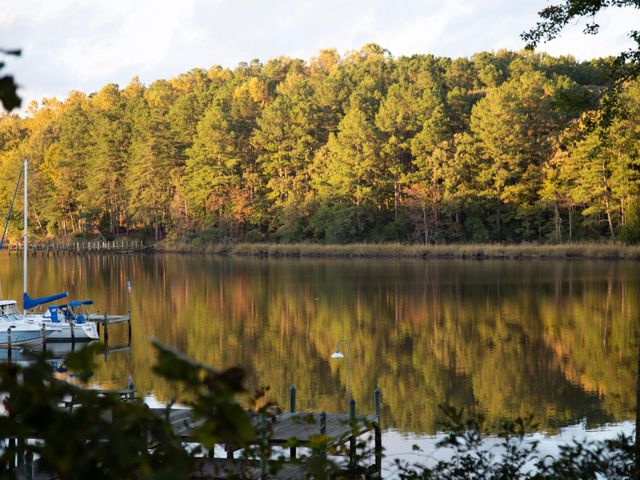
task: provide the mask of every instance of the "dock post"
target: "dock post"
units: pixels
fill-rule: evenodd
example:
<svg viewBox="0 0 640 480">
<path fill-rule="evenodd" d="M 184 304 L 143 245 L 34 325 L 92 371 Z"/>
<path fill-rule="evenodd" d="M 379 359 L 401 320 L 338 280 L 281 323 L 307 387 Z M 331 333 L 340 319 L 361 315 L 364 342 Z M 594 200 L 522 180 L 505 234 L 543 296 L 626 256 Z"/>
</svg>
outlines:
<svg viewBox="0 0 640 480">
<path fill-rule="evenodd" d="M 22 438 L 18 438 L 17 441 L 17 465 L 19 469 L 23 469 L 24 467 L 25 453 L 25 440 Z"/>
<path fill-rule="evenodd" d="M 266 480 L 268 477 L 268 465 L 266 456 L 265 456 L 268 448 L 267 431 L 267 421 L 265 416 L 261 414 L 260 419 L 261 441 L 261 453 L 260 458 L 261 480 Z"/>
<path fill-rule="evenodd" d="M 375 445 L 374 450 L 376 470 L 379 476 L 381 475 L 382 461 L 382 443 L 381 428 L 380 423 L 376 423 L 374 427 Z"/>
<path fill-rule="evenodd" d="M 44 322 L 41 325 L 41 335 L 42 347 L 43 351 L 46 351 L 46 330 Z"/>
<path fill-rule="evenodd" d="M 8 352 L 7 350 L 8 358 L 8 363 L 10 366 L 12 359 L 12 330 L 10 326 L 7 330 L 7 340 Z"/>
<path fill-rule="evenodd" d="M 131 338 L 132 334 L 131 325 L 131 311 L 129 308 L 128 315 L 128 339 L 129 347 L 131 344 Z"/>
<path fill-rule="evenodd" d="M 380 388 L 376 387 L 374 391 L 374 403 L 375 413 L 377 420 L 374 426 L 374 444 L 375 442 L 374 450 L 376 470 L 379 476 L 381 476 L 382 458 L 382 447 L 381 424 L 381 406 L 382 394 Z"/>
<path fill-rule="evenodd" d="M 291 413 L 295 413 L 296 409 L 296 387 L 292 384 L 289 390 L 290 396 L 290 411 Z M 297 451 L 295 446 L 291 446 L 290 449 L 290 459 L 296 459 L 297 455 Z"/>
<path fill-rule="evenodd" d="M 380 422 L 381 412 L 381 395 L 382 397 L 381 391 L 377 386 L 374 392 L 374 409 L 375 415 L 377 418 L 378 422 Z"/>
<path fill-rule="evenodd" d="M 128 392 L 127 401 L 131 401 L 135 399 L 135 389 L 136 391 L 135 385 L 131 377 L 129 378 L 128 387 Z"/>
<path fill-rule="evenodd" d="M 326 414 L 323 410 L 320 415 L 320 434 L 322 435 L 326 433 Z"/>
<path fill-rule="evenodd" d="M 108 320 L 106 312 L 104 315 L 104 330 L 105 342 L 105 346 L 109 347 L 108 346 L 109 340 Z"/>
<path fill-rule="evenodd" d="M 354 399 L 351 399 L 349 406 L 349 417 L 350 423 L 352 430 L 352 434 L 349 438 L 349 465 L 350 469 L 355 468 L 356 460 L 355 456 L 356 454 L 356 440 L 355 431 L 356 427 L 355 423 L 356 413 L 356 403 Z"/>
<path fill-rule="evenodd" d="M 71 320 L 68 322 L 70 327 L 71 339 L 72 347 L 76 346 L 75 345 L 75 335 L 74 326 L 74 322 L 75 321 Z"/>
<path fill-rule="evenodd" d="M 25 459 L 24 474 L 26 480 L 35 480 L 35 467 L 33 459 L 33 454 L 31 451 L 27 451 L 25 455 Z"/>
<path fill-rule="evenodd" d="M 291 413 L 295 413 L 296 409 L 296 387 L 292 384 L 289 390 L 290 394 L 290 411 Z"/>
<path fill-rule="evenodd" d="M 320 434 L 325 436 L 326 432 L 326 414 L 323 410 L 320 414 Z M 323 458 L 326 462 L 326 450 L 321 453 L 322 460 Z"/>
</svg>

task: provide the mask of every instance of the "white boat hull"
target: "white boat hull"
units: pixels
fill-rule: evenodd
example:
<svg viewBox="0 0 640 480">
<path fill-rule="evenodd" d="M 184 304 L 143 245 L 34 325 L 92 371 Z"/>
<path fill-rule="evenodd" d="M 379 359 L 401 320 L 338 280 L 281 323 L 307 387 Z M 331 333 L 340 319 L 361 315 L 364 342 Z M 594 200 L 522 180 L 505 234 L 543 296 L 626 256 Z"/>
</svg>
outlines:
<svg viewBox="0 0 640 480">
<path fill-rule="evenodd" d="M 56 331 L 47 337 L 46 342 L 88 342 L 96 340 L 99 340 L 99 336 L 95 322 L 86 322 L 82 324 L 73 325 L 62 322 L 54 325 L 61 327 L 59 331 Z"/>
<path fill-rule="evenodd" d="M 73 334 L 71 328 L 71 323 L 64 320 L 58 321 L 52 321 L 50 316 L 39 314 L 28 314 L 27 318 L 31 321 L 37 324 L 44 324 L 47 328 L 51 328 L 54 332 L 47 336 L 46 342 L 88 342 L 100 339 L 95 321 L 86 321 L 77 324 L 73 324 Z"/>
<path fill-rule="evenodd" d="M 23 345 L 31 343 L 42 342 L 42 329 L 40 325 L 31 322 L 13 321 L 0 321 L 0 345 L 6 346 L 10 344 L 13 345 Z M 59 328 L 45 325 L 45 330 L 44 335 L 47 340 L 54 333 L 59 333 Z M 11 328 L 11 335 L 7 332 Z"/>
<path fill-rule="evenodd" d="M 33 332 L 19 331 L 13 331 L 11 337 L 11 345 L 21 345 L 38 341 L 42 342 L 41 332 L 38 330 Z M 0 334 L 0 345 L 9 345 L 9 336 L 5 331 Z"/>
</svg>

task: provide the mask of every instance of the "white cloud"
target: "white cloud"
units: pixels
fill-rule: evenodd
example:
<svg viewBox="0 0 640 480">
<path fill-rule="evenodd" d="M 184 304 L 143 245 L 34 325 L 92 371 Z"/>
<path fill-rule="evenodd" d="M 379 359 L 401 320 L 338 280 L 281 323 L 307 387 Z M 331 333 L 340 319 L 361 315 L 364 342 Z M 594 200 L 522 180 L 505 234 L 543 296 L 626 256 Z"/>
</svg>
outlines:
<svg viewBox="0 0 640 480">
<path fill-rule="evenodd" d="M 554 55 L 571 54 L 580 59 L 588 59 L 616 54 L 633 46 L 633 42 L 627 35 L 633 29 L 637 29 L 640 24 L 640 11 L 628 8 L 622 9 L 611 9 L 596 16 L 595 20 L 600 26 L 600 34 L 593 36 L 582 33 L 586 22 L 581 22 L 568 26 L 559 38 L 544 46 L 544 50 Z"/>
<path fill-rule="evenodd" d="M 8 68 L 25 88 L 20 91 L 26 99 L 54 96 L 63 97 L 71 90 L 95 91 L 110 82 L 125 84 L 136 74 L 147 84 L 158 78 L 167 78 L 194 68 L 220 64 L 231 67 L 254 58 L 266 60 L 279 54 L 307 59 L 323 48 L 336 48 L 341 52 L 360 48 L 364 43 L 376 42 L 396 55 L 419 53 L 453 56 L 467 56 L 479 51 L 505 48 L 519 50 L 523 45 L 519 34 L 536 22 L 538 10 L 547 5 L 546 0 L 395 0 L 211 0 L 111 0 L 107 1 L 59 0 L 49 2 L 23 0 L 0 9 L 0 46 L 24 48 L 22 59 L 7 59 Z M 632 45 L 625 33 L 640 24 L 640 10 L 611 9 L 598 17 L 603 31 L 594 39 L 582 35 L 582 26 L 572 26 L 557 40 L 541 48 L 553 54 L 572 54 L 580 59 L 613 54 Z"/>
</svg>

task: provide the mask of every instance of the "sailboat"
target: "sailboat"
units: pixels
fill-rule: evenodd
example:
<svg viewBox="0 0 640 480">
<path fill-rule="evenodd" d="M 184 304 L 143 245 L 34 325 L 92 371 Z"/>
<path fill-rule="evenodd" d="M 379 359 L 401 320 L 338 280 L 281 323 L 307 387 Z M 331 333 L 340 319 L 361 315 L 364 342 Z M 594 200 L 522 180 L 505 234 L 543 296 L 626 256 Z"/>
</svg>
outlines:
<svg viewBox="0 0 640 480">
<path fill-rule="evenodd" d="M 87 342 L 100 339 L 96 323 L 85 319 L 82 315 L 75 315 L 73 311 L 67 309 L 68 305 L 49 306 L 47 313 L 28 313 L 28 311 L 40 305 L 53 302 L 68 296 L 68 292 L 41 298 L 31 298 L 27 292 L 28 244 L 28 158 L 24 160 L 24 214 L 23 279 L 23 318 L 28 321 L 39 323 L 52 330 L 47 337 L 47 342 Z M 64 313 L 58 316 L 59 311 Z"/>
<path fill-rule="evenodd" d="M 50 324 L 48 325 L 31 318 L 26 318 L 18 312 L 16 300 L 0 300 L 0 345 L 9 347 L 43 341 L 52 334 L 60 331 L 59 327 Z M 18 184 L 15 191 L 0 243 L 0 250 L 2 250 L 10 216 L 12 211 L 20 180 L 18 178 Z"/>
<path fill-rule="evenodd" d="M 0 300 L 0 345 L 5 346 L 14 346 L 43 341 L 43 334 L 45 338 L 60 330 L 52 325 L 47 326 L 30 319 L 26 319 L 18 313 L 17 306 L 17 302 L 13 300 Z"/>
</svg>

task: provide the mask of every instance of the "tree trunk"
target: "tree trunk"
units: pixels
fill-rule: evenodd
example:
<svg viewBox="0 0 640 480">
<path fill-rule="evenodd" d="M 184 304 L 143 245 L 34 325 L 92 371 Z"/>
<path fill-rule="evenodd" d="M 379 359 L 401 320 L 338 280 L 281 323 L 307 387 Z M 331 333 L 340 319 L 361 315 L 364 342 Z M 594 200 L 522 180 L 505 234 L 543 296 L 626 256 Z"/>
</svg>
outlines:
<svg viewBox="0 0 640 480">
<path fill-rule="evenodd" d="M 399 201 L 399 186 L 397 180 L 398 179 L 394 179 L 394 221 L 396 222 L 398 221 Z"/>
<path fill-rule="evenodd" d="M 426 246 L 428 243 L 428 237 L 427 216 L 427 208 L 426 204 L 422 204 L 423 220 L 424 238 L 424 242 Z"/>
<path fill-rule="evenodd" d="M 560 225 L 560 216 L 559 211 L 558 202 L 554 202 L 554 215 L 555 233 L 556 241 L 558 244 L 561 240 Z"/>
<path fill-rule="evenodd" d="M 569 242 L 571 242 L 573 238 L 572 237 L 572 230 L 573 226 L 572 217 L 572 208 L 570 205 L 568 208 L 569 232 L 568 231 L 569 238 Z"/>
<path fill-rule="evenodd" d="M 613 239 L 616 239 L 613 225 L 612 217 L 610 209 L 610 205 L 609 198 L 605 196 L 606 215 L 609 228 L 611 237 Z"/>
<path fill-rule="evenodd" d="M 433 206 L 434 226 L 434 243 L 438 244 L 437 243 L 437 236 L 439 228 L 439 211 L 438 204 L 434 202 Z"/>
</svg>

